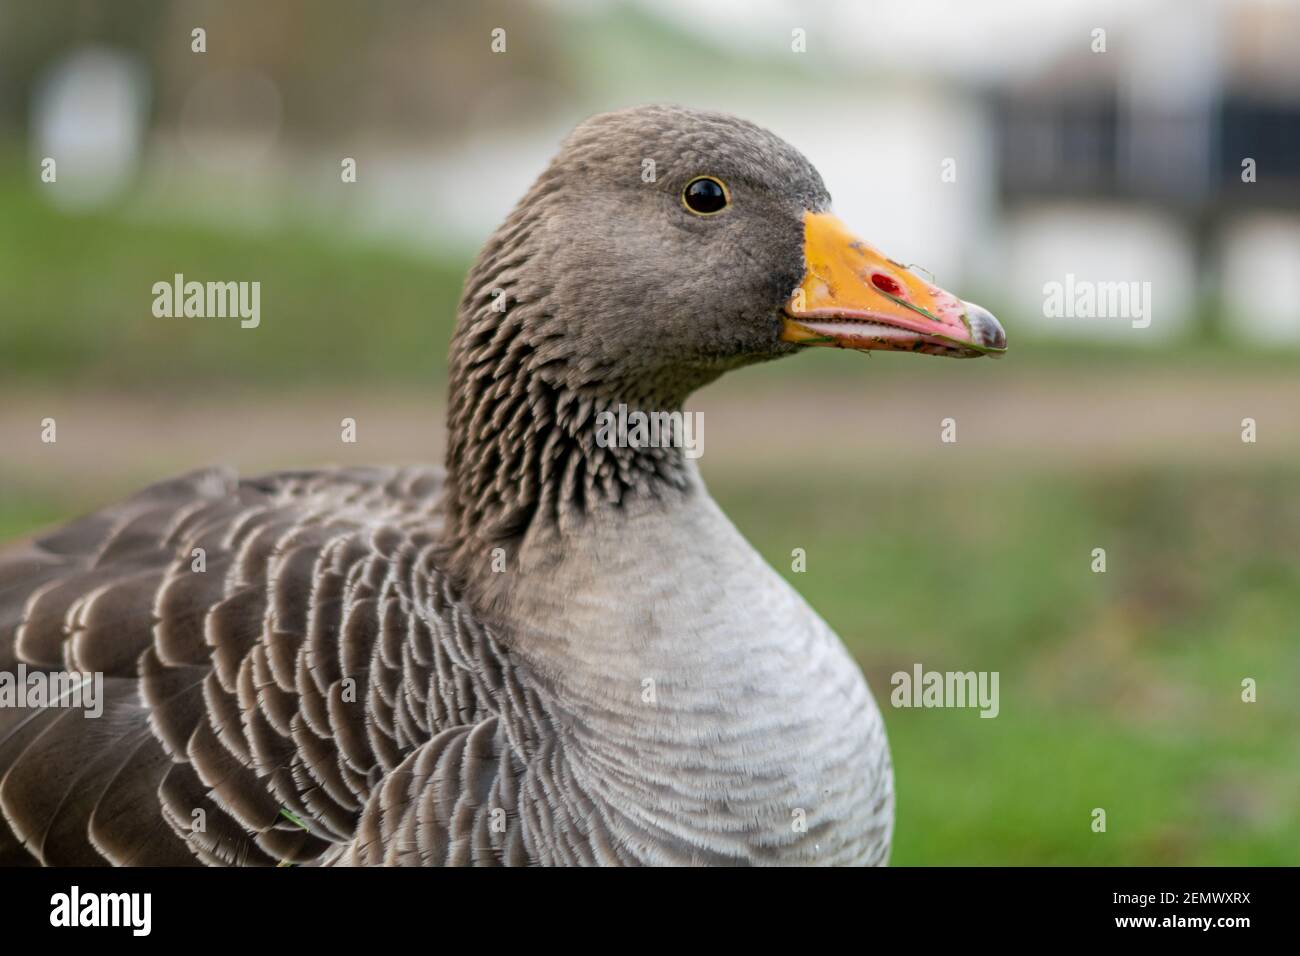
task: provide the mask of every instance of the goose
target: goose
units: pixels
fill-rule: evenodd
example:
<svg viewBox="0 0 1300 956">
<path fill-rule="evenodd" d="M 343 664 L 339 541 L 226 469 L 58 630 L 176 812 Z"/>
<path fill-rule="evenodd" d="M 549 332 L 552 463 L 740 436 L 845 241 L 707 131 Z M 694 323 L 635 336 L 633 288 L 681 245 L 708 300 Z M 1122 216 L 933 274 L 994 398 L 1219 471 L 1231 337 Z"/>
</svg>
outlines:
<svg viewBox="0 0 1300 956">
<path fill-rule="evenodd" d="M 482 250 L 465 283 L 450 353 L 446 467 L 329 468 L 242 478 L 216 467 L 170 480 L 0 553 L 0 664 L 11 694 L 0 715 L 0 863 L 59 865 L 642 865 L 885 864 L 890 850 L 894 802 L 892 765 L 880 712 L 854 659 L 820 616 L 750 546 L 707 493 L 695 460 L 676 442 L 597 441 L 594 420 L 609 408 L 676 413 L 691 393 L 730 370 L 821 346 L 971 357 L 1004 351 L 1005 333 L 987 310 L 955 298 L 860 240 L 831 212 L 828 191 L 810 162 L 778 136 L 734 116 L 673 106 L 645 106 L 600 115 L 581 123 Z"/>
</svg>

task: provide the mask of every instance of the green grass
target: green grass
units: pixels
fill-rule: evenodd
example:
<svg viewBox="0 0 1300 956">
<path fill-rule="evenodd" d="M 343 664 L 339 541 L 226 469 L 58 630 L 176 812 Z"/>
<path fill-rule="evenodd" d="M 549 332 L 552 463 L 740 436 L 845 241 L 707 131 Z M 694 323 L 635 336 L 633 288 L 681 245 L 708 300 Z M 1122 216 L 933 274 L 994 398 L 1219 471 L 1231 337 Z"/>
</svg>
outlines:
<svg viewBox="0 0 1300 956">
<path fill-rule="evenodd" d="M 5 542 L 74 516 L 78 511 L 68 507 L 72 500 L 48 492 L 42 493 L 27 489 L 16 491 L 11 487 L 6 487 L 4 495 L 0 496 L 0 542 Z"/>
<path fill-rule="evenodd" d="M 144 218 L 124 208 L 74 216 L 56 211 L 16 174 L 0 176 L 0 288 L 4 289 L 4 320 L 0 324 L 0 380 L 17 383 L 105 384 L 123 388 L 171 383 L 374 380 L 417 381 L 441 377 L 465 263 L 432 260 L 388 246 L 336 241 L 325 228 L 288 221 L 266 233 L 225 232 L 174 220 Z M 156 318 L 152 313 L 154 282 L 170 280 L 178 272 L 188 280 L 261 282 L 261 325 L 243 330 L 236 319 Z"/>
</svg>

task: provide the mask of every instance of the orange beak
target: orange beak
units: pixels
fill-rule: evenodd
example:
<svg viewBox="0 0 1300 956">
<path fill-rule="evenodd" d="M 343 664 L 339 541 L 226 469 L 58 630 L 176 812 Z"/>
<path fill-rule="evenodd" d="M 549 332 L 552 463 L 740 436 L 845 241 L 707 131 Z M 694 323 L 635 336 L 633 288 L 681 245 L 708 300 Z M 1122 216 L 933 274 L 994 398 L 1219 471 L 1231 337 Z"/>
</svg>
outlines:
<svg viewBox="0 0 1300 956">
<path fill-rule="evenodd" d="M 861 350 L 899 350 L 958 357 L 997 356 L 1006 351 L 1005 331 L 986 309 L 959 299 L 922 278 L 854 236 L 833 214 L 808 212 L 804 214 L 806 276 L 786 306 L 781 340 L 807 346 L 828 346 Z"/>
</svg>

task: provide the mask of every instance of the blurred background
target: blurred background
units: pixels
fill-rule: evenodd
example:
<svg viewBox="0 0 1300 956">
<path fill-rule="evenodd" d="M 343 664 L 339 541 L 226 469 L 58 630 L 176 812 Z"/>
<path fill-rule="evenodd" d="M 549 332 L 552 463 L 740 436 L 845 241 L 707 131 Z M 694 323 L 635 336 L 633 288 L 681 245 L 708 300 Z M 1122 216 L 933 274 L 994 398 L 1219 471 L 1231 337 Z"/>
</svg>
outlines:
<svg viewBox="0 0 1300 956">
<path fill-rule="evenodd" d="M 462 277 L 473 256 L 577 121 L 595 112 L 657 100 L 730 111 L 774 129 L 820 168 L 840 215 L 870 242 L 1000 316 L 1012 348 L 1000 363 L 819 351 L 731 376 L 692 401 L 708 420 L 702 469 L 722 508 L 850 644 L 884 709 L 898 774 L 895 864 L 1300 864 L 1300 82 L 1300 2 L 1289 0 L 1022 1 L 904 0 L 803 4 L 770 0 L 533 0 L 529 2 L 0 0 L 0 538 L 24 535 L 179 470 L 226 461 L 244 470 L 441 458 L 444 360 Z M 1000 671 L 1001 714 L 889 708 L 889 675 L 919 662 L 927 669 Z M 152 285 L 173 277 L 262 282 L 261 322 L 154 318 Z M 1045 286 L 1073 281 L 1151 283 L 1150 323 L 1047 315 Z M 341 418 L 358 420 L 357 444 L 339 443 Z M 938 440 L 945 417 L 958 421 L 957 444 Z M 1258 702 L 1241 702 L 1242 679 L 1258 681 Z M 57 420 L 57 443 L 41 442 L 42 419 Z M 806 549 L 807 572 L 791 573 L 792 549 Z M 1106 548 L 1107 572 L 1092 573 L 1093 548 Z M 1107 833 L 1090 829 L 1095 807 L 1107 810 Z M 1242 442 L 1244 418 L 1256 421 L 1258 441 Z"/>
</svg>

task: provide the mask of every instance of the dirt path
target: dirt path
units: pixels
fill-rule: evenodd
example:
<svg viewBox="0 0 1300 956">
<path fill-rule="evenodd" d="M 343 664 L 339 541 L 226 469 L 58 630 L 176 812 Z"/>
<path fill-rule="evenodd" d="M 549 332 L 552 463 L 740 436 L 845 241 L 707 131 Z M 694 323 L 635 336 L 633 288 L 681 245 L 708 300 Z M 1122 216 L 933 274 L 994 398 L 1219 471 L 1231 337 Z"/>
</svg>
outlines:
<svg viewBox="0 0 1300 956">
<path fill-rule="evenodd" d="M 1009 469 L 1133 465 L 1221 460 L 1228 467 L 1277 462 L 1300 464 L 1300 382 L 1283 373 L 1188 376 L 1132 370 L 1101 376 L 1009 376 L 960 381 L 890 379 L 836 382 L 814 388 L 784 379 L 759 388 L 741 378 L 704 391 L 691 407 L 704 413 L 705 474 L 752 467 L 797 469 L 847 467 L 873 472 L 933 467 Z M 229 463 L 246 471 L 327 463 L 438 461 L 443 451 L 442 404 L 433 390 L 386 391 L 351 387 L 329 390 L 189 395 L 183 402 L 160 396 L 35 392 L 6 395 L 0 409 L 0 480 L 79 487 L 124 485 L 210 463 Z M 1258 421 L 1258 443 L 1241 442 L 1241 420 L 1249 416 Z M 57 421 L 57 442 L 41 442 L 41 421 L 50 416 Z M 957 444 L 940 442 L 941 420 L 956 419 Z M 357 442 L 341 441 L 341 420 L 350 417 L 357 421 Z"/>
</svg>

